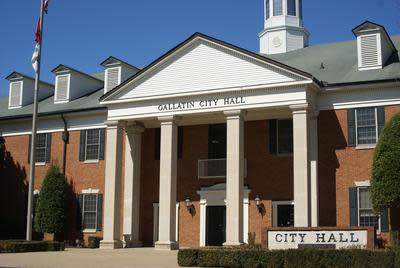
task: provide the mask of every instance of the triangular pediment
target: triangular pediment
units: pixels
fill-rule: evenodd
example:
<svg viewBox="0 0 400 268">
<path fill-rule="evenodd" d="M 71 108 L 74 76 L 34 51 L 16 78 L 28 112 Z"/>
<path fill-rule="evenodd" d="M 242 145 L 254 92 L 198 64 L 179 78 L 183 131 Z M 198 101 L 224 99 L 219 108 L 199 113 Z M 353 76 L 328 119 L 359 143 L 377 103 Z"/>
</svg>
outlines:
<svg viewBox="0 0 400 268">
<path fill-rule="evenodd" d="M 151 97 L 207 92 L 214 90 L 223 90 L 265 85 L 287 83 L 312 79 L 306 74 L 273 61 L 257 54 L 252 53 L 236 47 L 231 46 L 205 38 L 201 36 L 197 36 L 172 53 L 168 53 L 159 60 L 147 67 L 132 78 L 118 87 L 116 89 L 102 97 L 102 101 L 124 100 Z"/>
</svg>

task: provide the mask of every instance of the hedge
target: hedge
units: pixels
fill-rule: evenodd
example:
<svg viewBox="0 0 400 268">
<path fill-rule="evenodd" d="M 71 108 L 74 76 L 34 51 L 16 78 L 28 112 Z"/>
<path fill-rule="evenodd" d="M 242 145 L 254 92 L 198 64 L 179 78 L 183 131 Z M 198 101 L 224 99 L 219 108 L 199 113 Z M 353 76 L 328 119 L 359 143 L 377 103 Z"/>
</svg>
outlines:
<svg viewBox="0 0 400 268">
<path fill-rule="evenodd" d="M 0 253 L 12 253 L 27 252 L 50 251 L 62 251 L 66 248 L 63 242 L 51 241 L 36 241 L 14 240 L 0 240 Z"/>
<path fill-rule="evenodd" d="M 198 249 L 181 249 L 178 253 L 178 265 L 188 267 L 221 267 L 244 268 L 295 268 L 299 267 L 316 268 L 346 268 L 350 267 L 359 268 L 373 268 L 377 267 L 384 268 L 391 268 L 400 267 L 400 251 L 396 250 L 368 250 L 358 249 L 336 250 L 303 249 L 295 250 L 277 250 L 271 251 L 263 249 L 250 249 L 200 248 Z"/>
</svg>

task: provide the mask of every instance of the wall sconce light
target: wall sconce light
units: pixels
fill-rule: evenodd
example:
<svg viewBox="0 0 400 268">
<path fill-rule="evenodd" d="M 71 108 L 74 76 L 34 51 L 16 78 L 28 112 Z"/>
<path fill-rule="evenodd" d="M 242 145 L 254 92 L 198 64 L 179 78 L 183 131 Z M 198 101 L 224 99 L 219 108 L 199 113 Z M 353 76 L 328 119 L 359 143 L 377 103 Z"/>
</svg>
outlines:
<svg viewBox="0 0 400 268">
<path fill-rule="evenodd" d="M 185 200 L 185 205 L 187 209 L 187 210 L 190 214 L 194 214 L 193 213 L 194 208 L 192 203 L 190 199 L 190 198 L 187 197 Z"/>
<path fill-rule="evenodd" d="M 255 203 L 259 213 L 263 213 L 263 205 L 259 196 L 258 194 L 255 199 Z"/>
</svg>

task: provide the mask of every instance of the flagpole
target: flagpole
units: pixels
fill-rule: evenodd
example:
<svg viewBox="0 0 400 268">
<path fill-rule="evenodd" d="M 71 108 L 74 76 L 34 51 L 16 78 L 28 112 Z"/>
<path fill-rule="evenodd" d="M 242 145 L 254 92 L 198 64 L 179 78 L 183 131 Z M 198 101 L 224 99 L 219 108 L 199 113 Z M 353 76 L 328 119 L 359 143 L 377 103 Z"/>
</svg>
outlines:
<svg viewBox="0 0 400 268">
<path fill-rule="evenodd" d="M 38 60 L 37 69 L 35 75 L 34 101 L 33 106 L 32 132 L 31 138 L 30 157 L 29 183 L 28 192 L 27 216 L 26 237 L 28 241 L 32 240 L 32 233 L 33 211 L 33 192 L 35 176 L 35 158 L 36 140 L 37 126 L 36 126 L 38 107 L 38 95 L 40 76 L 41 54 L 42 43 L 43 29 L 44 0 L 41 0 L 40 19 L 40 30 L 39 45 Z"/>
</svg>

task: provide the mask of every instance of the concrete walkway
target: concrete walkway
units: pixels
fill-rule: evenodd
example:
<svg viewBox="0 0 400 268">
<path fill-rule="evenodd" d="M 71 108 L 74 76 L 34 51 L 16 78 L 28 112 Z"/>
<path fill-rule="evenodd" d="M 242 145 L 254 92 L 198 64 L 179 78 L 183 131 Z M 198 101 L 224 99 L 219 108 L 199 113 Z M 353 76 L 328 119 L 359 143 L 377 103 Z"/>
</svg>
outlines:
<svg viewBox="0 0 400 268">
<path fill-rule="evenodd" d="M 85 249 L 67 248 L 64 252 L 47 252 L 25 253 L 0 254 L 0 267 L 22 267 L 47 268 L 86 267 L 93 267 L 97 268 L 108 267 L 167 267 L 179 267 L 177 264 L 177 251 L 166 251 L 156 250 L 152 248 L 125 249 L 113 250 Z"/>
</svg>

